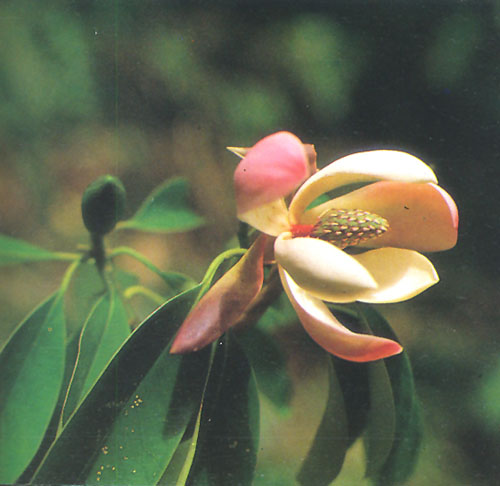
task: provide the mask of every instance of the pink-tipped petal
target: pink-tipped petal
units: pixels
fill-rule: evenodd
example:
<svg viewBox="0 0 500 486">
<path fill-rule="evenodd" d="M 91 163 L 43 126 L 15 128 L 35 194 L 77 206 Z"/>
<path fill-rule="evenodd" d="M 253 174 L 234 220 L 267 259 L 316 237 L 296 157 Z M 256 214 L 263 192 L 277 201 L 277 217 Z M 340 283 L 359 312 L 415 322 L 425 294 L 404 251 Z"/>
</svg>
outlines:
<svg viewBox="0 0 500 486">
<path fill-rule="evenodd" d="M 319 239 L 303 237 L 292 238 L 289 232 L 281 235 L 276 239 L 274 247 L 276 260 L 291 276 L 298 285 L 319 299 L 335 302 L 354 302 L 367 290 L 374 290 L 377 286 L 372 276 L 356 259 L 329 243 Z"/>
<path fill-rule="evenodd" d="M 377 289 L 368 290 L 356 300 L 371 303 L 393 303 L 407 300 L 419 294 L 439 281 L 437 273 L 431 262 L 427 258 L 416 251 L 394 248 L 383 248 L 372 250 L 353 257 L 368 270 L 377 283 Z"/>
<path fill-rule="evenodd" d="M 271 236 L 277 236 L 289 229 L 288 216 L 288 212 L 283 198 L 267 203 L 241 214 L 237 214 L 239 219 L 260 231 Z"/>
<path fill-rule="evenodd" d="M 354 333 L 342 325 L 331 313 L 322 301 L 314 297 L 298 286 L 284 270 L 280 267 L 280 275 L 285 290 L 304 328 L 314 341 L 330 353 L 341 358 L 352 361 L 361 362 L 373 361 L 400 353 L 402 349 L 399 343 L 388 339 L 365 334 Z"/>
<path fill-rule="evenodd" d="M 239 164 L 235 172 L 234 179 L 238 216 L 262 205 L 283 197 L 291 193 L 309 174 L 309 160 L 302 142 L 294 135 L 288 132 L 278 132 L 262 139 L 247 152 L 244 158 Z"/>
<path fill-rule="evenodd" d="M 215 341 L 234 324 L 247 308 L 260 291 L 263 281 L 263 259 L 266 237 L 260 236 L 241 259 L 227 273 L 222 276 L 202 298 L 189 314 L 178 332 L 170 351 L 173 355 L 196 351 Z"/>
<path fill-rule="evenodd" d="M 432 183 L 420 184 L 386 181 L 374 183 L 327 202 L 305 213 L 304 219 L 314 219 L 323 211 L 330 208 L 355 209 L 361 209 L 380 215 L 389 221 L 389 230 L 379 237 L 368 240 L 359 246 L 374 248 L 389 247 L 406 248 L 424 252 L 428 252 L 445 250 L 454 247 L 457 241 L 458 219 L 458 210 L 453 200 L 443 189 Z"/>
<path fill-rule="evenodd" d="M 292 224 L 297 224 L 308 205 L 322 194 L 332 190 L 349 184 L 385 180 L 420 183 L 437 182 L 436 176 L 430 167 L 419 159 L 407 153 L 390 150 L 378 150 L 352 154 L 342 158 L 330 164 L 311 177 L 303 184 L 294 197 L 290 206 L 290 220 Z"/>
</svg>

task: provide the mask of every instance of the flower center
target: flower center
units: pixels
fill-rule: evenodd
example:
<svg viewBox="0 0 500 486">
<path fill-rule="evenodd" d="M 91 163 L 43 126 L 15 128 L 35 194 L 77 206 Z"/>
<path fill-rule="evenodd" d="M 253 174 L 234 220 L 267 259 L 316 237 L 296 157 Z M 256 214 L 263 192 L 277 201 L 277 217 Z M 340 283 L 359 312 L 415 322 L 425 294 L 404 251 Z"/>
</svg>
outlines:
<svg viewBox="0 0 500 486">
<path fill-rule="evenodd" d="M 312 237 L 324 240 L 342 249 L 349 246 L 353 246 L 370 239 L 380 236 L 390 228 L 387 220 L 379 215 L 356 209 L 352 210 L 342 209 L 329 209 L 322 213 L 315 224 L 311 225 L 294 225 L 291 229 L 293 237 Z"/>
</svg>

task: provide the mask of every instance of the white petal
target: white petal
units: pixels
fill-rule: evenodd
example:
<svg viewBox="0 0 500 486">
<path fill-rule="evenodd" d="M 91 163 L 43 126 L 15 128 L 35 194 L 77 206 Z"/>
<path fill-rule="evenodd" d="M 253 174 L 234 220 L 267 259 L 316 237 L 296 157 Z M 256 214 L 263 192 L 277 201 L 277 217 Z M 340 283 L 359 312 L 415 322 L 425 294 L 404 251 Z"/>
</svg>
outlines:
<svg viewBox="0 0 500 486">
<path fill-rule="evenodd" d="M 331 244 L 316 238 L 291 237 L 290 233 L 284 233 L 276 239 L 274 248 L 276 261 L 287 271 L 298 285 L 320 299 L 335 302 L 353 302 L 367 290 L 376 290 L 376 284 L 373 278 L 367 270 L 353 258 L 346 253 Z"/>
<path fill-rule="evenodd" d="M 280 234 L 289 230 L 288 213 L 284 200 L 281 198 L 238 215 L 238 219 L 246 223 L 264 233 L 273 236 L 277 236 Z"/>
<path fill-rule="evenodd" d="M 356 260 L 366 268 L 374 278 L 378 285 L 377 289 L 368 291 L 358 298 L 359 301 L 371 303 L 392 303 L 407 300 L 419 294 L 439 281 L 437 273 L 431 262 L 425 257 L 416 251 L 394 248 L 382 248 L 363 253 L 355 256 Z"/>
<path fill-rule="evenodd" d="M 344 359 L 360 362 L 372 361 L 390 356 L 401 352 L 402 348 L 397 342 L 391 340 L 370 335 L 354 333 L 345 327 L 333 316 L 324 303 L 314 297 L 298 286 L 286 272 L 280 267 L 280 276 L 285 290 L 304 328 L 313 339 L 328 352 Z"/>
<path fill-rule="evenodd" d="M 389 150 L 377 150 L 352 154 L 342 158 L 330 164 L 308 179 L 300 188 L 294 197 L 290 206 L 290 220 L 292 224 L 298 224 L 301 215 L 310 203 L 320 195 L 324 193 L 345 185 L 355 183 L 369 182 L 379 180 L 389 180 L 407 182 L 437 182 L 437 178 L 431 168 L 419 159 L 407 153 Z"/>
</svg>

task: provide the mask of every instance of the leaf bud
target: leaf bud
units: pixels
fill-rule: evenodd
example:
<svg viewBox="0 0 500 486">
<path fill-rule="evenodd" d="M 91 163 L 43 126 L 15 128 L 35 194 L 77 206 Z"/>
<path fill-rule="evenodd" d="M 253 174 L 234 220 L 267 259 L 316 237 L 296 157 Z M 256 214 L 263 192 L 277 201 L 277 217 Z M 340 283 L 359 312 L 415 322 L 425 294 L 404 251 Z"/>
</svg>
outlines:
<svg viewBox="0 0 500 486">
<path fill-rule="evenodd" d="M 94 234 L 103 235 L 113 230 L 117 222 L 122 219 L 125 207 L 126 191 L 121 181 L 115 177 L 110 175 L 105 175 L 92 182 L 86 189 L 82 197 L 82 215 L 84 224 L 88 231 Z"/>
</svg>

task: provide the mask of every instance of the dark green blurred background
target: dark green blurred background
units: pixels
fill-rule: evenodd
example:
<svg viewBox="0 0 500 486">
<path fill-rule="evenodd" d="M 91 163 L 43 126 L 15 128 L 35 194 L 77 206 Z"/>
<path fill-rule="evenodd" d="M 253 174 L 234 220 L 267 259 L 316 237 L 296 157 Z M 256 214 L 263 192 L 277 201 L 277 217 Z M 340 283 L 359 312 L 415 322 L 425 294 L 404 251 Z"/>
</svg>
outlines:
<svg viewBox="0 0 500 486">
<path fill-rule="evenodd" d="M 432 256 L 442 283 L 408 303 L 380 307 L 401 337 L 412 359 L 427 426 L 422 456 L 411 485 L 498 485 L 500 457 L 499 261 L 500 61 L 500 1 L 478 1 L 241 1 L 14 1 L 0 2 L 0 232 L 52 249 L 71 250 L 87 239 L 80 217 L 80 196 L 86 185 L 105 172 L 121 177 L 129 193 L 129 216 L 154 185 L 171 176 L 184 175 L 192 182 L 194 206 L 208 219 L 208 226 L 190 234 L 168 236 L 123 234 L 119 241 L 137 247 L 161 267 L 182 271 L 200 279 L 208 262 L 222 249 L 237 228 L 231 180 L 237 159 L 224 149 L 226 145 L 250 146 L 262 136 L 283 129 L 296 133 L 303 141 L 316 144 L 320 167 L 347 153 L 374 148 L 403 149 L 421 158 L 433 166 L 443 187 L 451 193 L 459 206 L 461 221 L 458 247 L 449 252 Z M 321 381 L 314 372 L 300 371 L 309 358 L 293 354 L 290 365 L 299 382 L 293 418 L 278 419 L 264 406 L 263 450 L 257 484 L 288 485 L 304 449 L 302 433 L 311 426 L 306 408 L 321 391 Z M 16 324 L 35 304 L 55 289 L 64 267 L 47 263 L 2 269 L 0 292 L 2 342 Z M 361 450 L 356 447 L 338 484 L 362 484 Z M 148 285 L 161 285 L 147 274 L 143 276 Z"/>
</svg>

